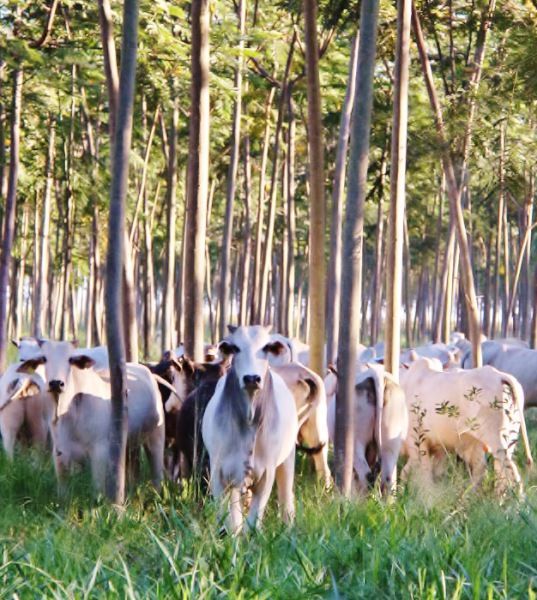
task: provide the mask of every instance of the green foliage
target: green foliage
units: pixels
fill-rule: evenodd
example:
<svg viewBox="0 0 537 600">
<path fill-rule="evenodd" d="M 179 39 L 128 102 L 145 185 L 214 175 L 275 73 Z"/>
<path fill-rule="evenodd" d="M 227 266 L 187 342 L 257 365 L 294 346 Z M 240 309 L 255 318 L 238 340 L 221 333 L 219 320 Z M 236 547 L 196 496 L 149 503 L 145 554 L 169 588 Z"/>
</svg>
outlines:
<svg viewBox="0 0 537 600">
<path fill-rule="evenodd" d="M 18 457 L 12 466 L 0 457 L 0 483 L 2 491 L 0 580 L 3 595 L 65 597 L 218 597 L 301 598 L 341 597 L 426 598 L 525 597 L 530 590 L 535 591 L 537 522 L 534 489 L 530 487 L 526 501 L 508 500 L 500 505 L 490 491 L 470 492 L 466 472 L 454 463 L 449 465 L 447 479 L 427 490 L 409 489 L 389 506 L 373 497 L 348 502 L 321 491 L 303 471 L 297 478 L 297 525 L 287 530 L 278 519 L 275 505 L 270 505 L 263 531 L 236 539 L 219 536 L 220 524 L 213 501 L 196 503 L 187 489 L 180 493 L 168 485 L 160 498 L 147 487 L 131 495 L 124 513 L 119 515 L 106 504 L 89 499 L 87 473 L 76 477 L 67 499 L 58 499 L 51 465 L 36 456 Z"/>
</svg>

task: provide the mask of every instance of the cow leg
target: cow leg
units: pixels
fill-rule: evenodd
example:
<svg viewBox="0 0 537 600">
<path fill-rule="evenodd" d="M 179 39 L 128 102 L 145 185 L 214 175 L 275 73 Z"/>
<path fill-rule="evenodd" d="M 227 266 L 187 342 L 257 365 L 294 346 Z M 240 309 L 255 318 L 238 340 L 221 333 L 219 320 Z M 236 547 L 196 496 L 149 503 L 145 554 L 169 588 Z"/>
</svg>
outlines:
<svg viewBox="0 0 537 600">
<path fill-rule="evenodd" d="M 355 441 L 354 462 L 354 469 L 358 479 L 357 488 L 359 493 L 366 494 L 368 490 L 368 475 L 372 472 L 366 458 L 366 445 Z"/>
<path fill-rule="evenodd" d="M 505 494 L 509 488 L 514 489 L 519 495 L 523 495 L 523 487 L 519 471 L 516 465 L 506 450 L 503 448 L 494 453 L 495 488 L 496 493 L 501 496 Z"/>
<path fill-rule="evenodd" d="M 69 457 L 54 445 L 53 446 L 53 459 L 57 482 L 57 487 L 59 496 L 65 496 L 67 492 L 67 476 L 69 468 Z"/>
<path fill-rule="evenodd" d="M 145 449 L 150 463 L 152 479 L 152 483 L 157 490 L 160 490 L 164 471 L 164 448 L 165 444 L 164 431 L 164 426 L 160 425 L 153 430 L 146 440 L 145 445 Z"/>
<path fill-rule="evenodd" d="M 382 493 L 393 496 L 395 494 L 397 482 L 397 462 L 400 450 L 400 442 L 388 444 L 388 447 L 381 449 L 381 487 Z"/>
<path fill-rule="evenodd" d="M 13 460 L 16 441 L 18 433 L 24 421 L 24 409 L 22 401 L 14 401 L 0 413 L 0 431 L 5 452 L 10 460 Z"/>
<path fill-rule="evenodd" d="M 293 486 L 294 484 L 295 458 L 295 449 L 293 449 L 288 458 L 280 465 L 276 468 L 276 481 L 278 496 L 278 501 L 282 520 L 289 524 L 293 522 L 295 514 Z"/>
<path fill-rule="evenodd" d="M 257 481 L 253 490 L 253 495 L 247 519 L 247 523 L 251 529 L 255 529 L 261 522 L 267 505 L 274 482 L 275 476 L 275 469 L 267 469 L 261 478 Z"/>
<path fill-rule="evenodd" d="M 229 495 L 229 513 L 228 528 L 232 535 L 237 535 L 241 532 L 244 518 L 243 513 L 243 500 L 241 492 L 238 487 L 235 486 L 231 488 Z"/>
<path fill-rule="evenodd" d="M 101 493 L 105 493 L 106 475 L 107 465 L 109 458 L 109 449 L 108 444 L 102 442 L 94 444 L 90 452 L 90 460 L 93 483 L 97 492 Z"/>
<path fill-rule="evenodd" d="M 317 478 L 323 480 L 326 488 L 330 487 L 332 482 L 332 478 L 328 462 L 328 440 L 329 438 L 326 413 L 326 406 L 323 411 L 320 406 L 316 408 L 311 414 L 302 426 L 300 430 L 300 438 L 308 448 L 321 449 L 311 455 L 316 472 Z"/>
<path fill-rule="evenodd" d="M 28 399 L 25 409 L 25 418 L 29 427 L 31 440 L 33 444 L 41 448 L 45 448 L 47 443 L 48 431 L 47 425 L 44 417 L 42 404 L 40 396 L 35 396 Z"/>
</svg>

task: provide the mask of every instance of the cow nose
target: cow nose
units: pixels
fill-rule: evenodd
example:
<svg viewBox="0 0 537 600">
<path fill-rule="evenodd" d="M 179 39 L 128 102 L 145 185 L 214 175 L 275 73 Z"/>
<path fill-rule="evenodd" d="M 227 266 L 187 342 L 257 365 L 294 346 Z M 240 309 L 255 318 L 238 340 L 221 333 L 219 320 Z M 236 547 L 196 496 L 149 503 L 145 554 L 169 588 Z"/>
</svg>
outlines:
<svg viewBox="0 0 537 600">
<path fill-rule="evenodd" d="M 261 377 L 258 375 L 245 375 L 244 377 L 243 375 L 243 380 L 245 387 L 253 387 L 258 388 L 260 385 L 261 381 Z"/>
<path fill-rule="evenodd" d="M 63 390 L 64 386 L 64 382 L 60 380 L 50 380 L 49 385 L 49 391 L 53 393 L 61 393 Z"/>
</svg>

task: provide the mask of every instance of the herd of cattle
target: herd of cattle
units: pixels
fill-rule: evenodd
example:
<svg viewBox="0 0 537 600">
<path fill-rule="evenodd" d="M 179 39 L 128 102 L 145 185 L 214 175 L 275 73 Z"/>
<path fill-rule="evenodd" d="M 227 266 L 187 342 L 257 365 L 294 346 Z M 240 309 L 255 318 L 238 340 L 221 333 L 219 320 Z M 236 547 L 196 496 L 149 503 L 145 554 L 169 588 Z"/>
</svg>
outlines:
<svg viewBox="0 0 537 600">
<path fill-rule="evenodd" d="M 146 452 L 154 486 L 159 487 L 165 475 L 177 482 L 195 474 L 208 480 L 212 495 L 222 499 L 231 532 L 240 532 L 245 519 L 251 528 L 260 523 L 275 481 L 282 518 L 289 522 L 294 516 L 294 476 L 296 448 L 311 455 L 317 475 L 330 487 L 331 475 L 328 460 L 329 442 L 334 440 L 336 399 L 338 382 L 337 369 L 330 366 L 324 380 L 308 368 L 308 347 L 271 331 L 265 326 L 229 327 L 229 335 L 216 347 L 207 345 L 205 363 L 195 363 L 185 356 L 183 346 L 165 353 L 158 364 L 127 364 L 129 454 L 133 456 L 142 446 Z M 521 477 L 512 456 L 520 433 L 529 465 L 532 461 L 524 417 L 524 406 L 537 406 L 537 352 L 518 340 L 483 341 L 484 368 L 472 369 L 469 345 L 461 334 L 454 334 L 452 345 L 431 344 L 402 352 L 399 381 L 383 369 L 382 347 L 359 348 L 353 405 L 354 467 L 356 491 L 365 492 L 379 477 L 381 490 L 388 495 L 396 490 L 398 457 L 406 456 L 402 478 L 418 476 L 428 481 L 441 475 L 448 453 L 454 454 L 467 465 L 473 485 L 479 485 L 486 471 L 488 453 L 493 458 L 495 487 L 500 495 L 510 488 L 522 493 Z M 24 338 L 16 342 L 19 360 L 9 366 L 0 378 L 0 431 L 6 455 L 12 459 L 18 439 L 45 448 L 50 446 L 60 488 L 74 466 L 88 460 L 97 492 L 104 489 L 108 458 L 108 440 L 111 422 L 110 379 L 106 347 L 80 349 L 72 342 Z"/>
</svg>

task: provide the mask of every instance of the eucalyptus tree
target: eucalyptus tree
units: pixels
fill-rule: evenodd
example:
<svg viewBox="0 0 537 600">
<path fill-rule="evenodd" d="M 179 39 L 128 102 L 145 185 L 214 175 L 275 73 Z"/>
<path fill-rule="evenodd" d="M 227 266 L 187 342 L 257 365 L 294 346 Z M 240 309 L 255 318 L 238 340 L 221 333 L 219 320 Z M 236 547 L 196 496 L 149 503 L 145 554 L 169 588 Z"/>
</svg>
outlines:
<svg viewBox="0 0 537 600">
<path fill-rule="evenodd" d="M 125 0 L 123 10 L 121 68 L 113 150 L 108 236 L 106 291 L 106 328 L 109 357 L 111 392 L 111 407 L 110 458 L 106 484 L 106 493 L 110 500 L 117 504 L 123 504 L 125 495 L 125 465 L 127 434 L 127 417 L 128 413 L 125 338 L 124 333 L 122 291 L 126 230 L 125 204 L 128 186 L 129 154 L 131 145 L 138 37 L 139 0 Z"/>
<path fill-rule="evenodd" d="M 191 7 L 191 101 L 189 139 L 189 152 L 187 182 L 187 216 L 185 237 L 186 247 L 184 280 L 185 284 L 184 298 L 185 310 L 185 351 L 195 360 L 202 360 L 204 332 L 203 309 L 205 269 L 205 248 L 209 170 L 209 35 L 210 20 L 209 0 L 193 0 Z"/>
<path fill-rule="evenodd" d="M 363 234 L 365 200 L 367 191 L 367 173 L 369 162 L 370 136 L 379 5 L 378 0 L 362 0 L 360 16 L 360 29 L 356 89 L 360 91 L 356 94 L 351 132 L 347 198 L 343 234 L 342 284 L 338 352 L 338 389 L 336 402 L 335 449 L 335 469 L 336 483 L 344 495 L 349 496 L 351 491 L 353 472 L 353 406 L 357 345 L 360 338 Z"/>
</svg>

